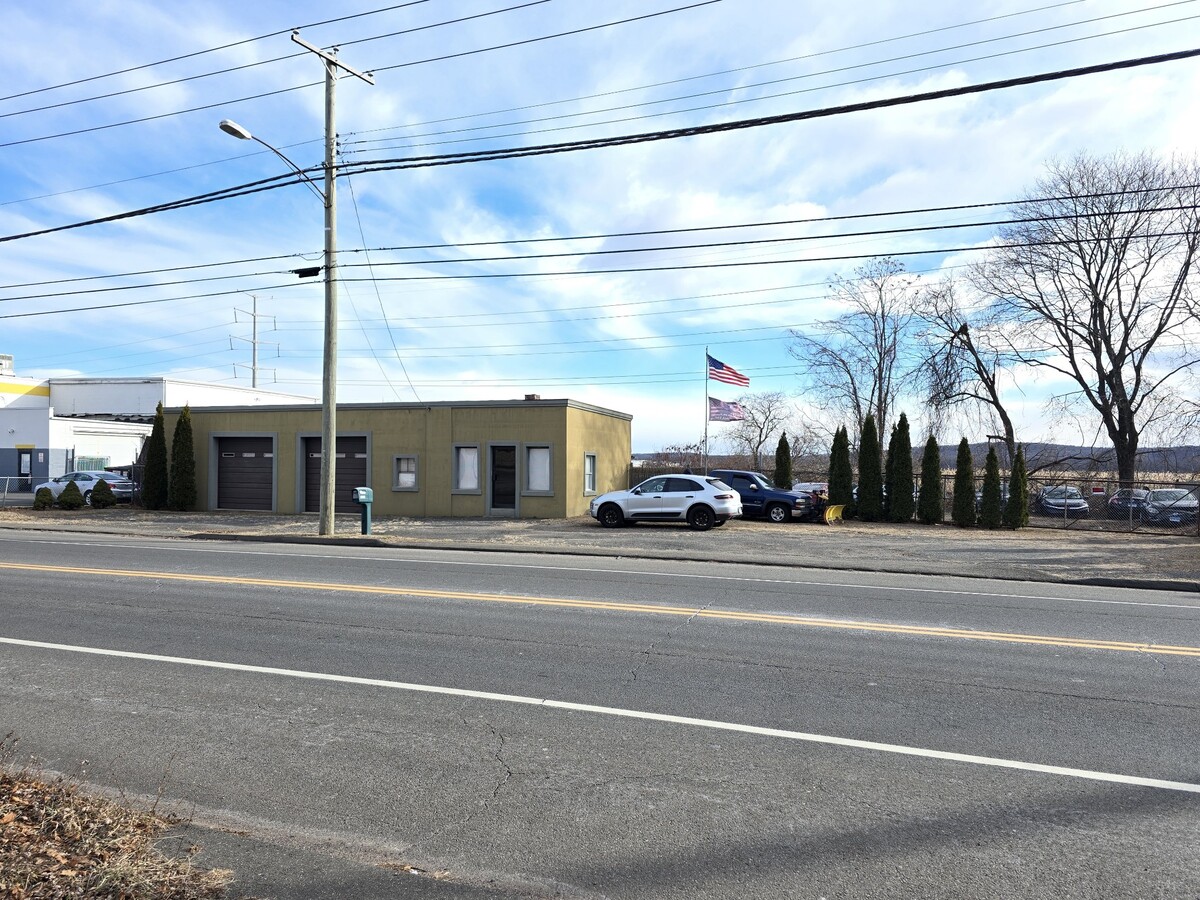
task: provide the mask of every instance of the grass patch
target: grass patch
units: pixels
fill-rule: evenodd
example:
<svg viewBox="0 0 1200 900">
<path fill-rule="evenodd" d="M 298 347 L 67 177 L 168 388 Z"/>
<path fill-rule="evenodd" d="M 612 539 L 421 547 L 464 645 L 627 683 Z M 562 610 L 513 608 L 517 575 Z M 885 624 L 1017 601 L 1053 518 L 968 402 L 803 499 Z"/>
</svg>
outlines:
<svg viewBox="0 0 1200 900">
<path fill-rule="evenodd" d="M 11 757 L 16 742 L 10 734 L 0 745 L 0 781 L 0 899 L 27 900 L 34 898 L 76 898 L 94 900 L 219 900 L 226 897 L 225 889 L 233 877 L 231 871 L 195 869 L 189 860 L 200 848 L 192 847 L 186 858 L 171 858 L 157 851 L 155 844 L 166 830 L 180 823 L 173 818 L 86 793 L 72 778 L 43 776 L 39 771 L 4 764 L 4 757 Z"/>
</svg>

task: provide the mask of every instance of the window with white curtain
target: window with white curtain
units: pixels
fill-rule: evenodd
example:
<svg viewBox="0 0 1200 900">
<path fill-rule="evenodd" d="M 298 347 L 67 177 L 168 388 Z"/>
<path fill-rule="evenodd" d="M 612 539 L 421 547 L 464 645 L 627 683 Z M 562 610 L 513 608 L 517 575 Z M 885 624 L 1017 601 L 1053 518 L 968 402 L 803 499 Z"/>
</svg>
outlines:
<svg viewBox="0 0 1200 900">
<path fill-rule="evenodd" d="M 479 463 L 479 450 L 478 445 L 464 445 L 454 447 L 454 491 L 475 492 L 480 492 Z"/>
<path fill-rule="evenodd" d="M 526 476 L 525 493 L 552 494 L 551 465 L 551 448 L 547 446 L 526 446 Z"/>
<path fill-rule="evenodd" d="M 393 489 L 400 491 L 414 491 L 418 490 L 417 471 L 417 456 L 396 456 L 394 463 L 394 478 Z"/>
</svg>

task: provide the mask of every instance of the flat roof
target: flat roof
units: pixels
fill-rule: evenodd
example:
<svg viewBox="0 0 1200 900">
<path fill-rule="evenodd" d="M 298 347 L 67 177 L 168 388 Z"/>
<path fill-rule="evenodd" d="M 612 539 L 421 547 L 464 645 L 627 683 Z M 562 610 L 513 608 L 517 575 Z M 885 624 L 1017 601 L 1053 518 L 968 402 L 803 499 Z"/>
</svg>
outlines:
<svg viewBox="0 0 1200 900">
<path fill-rule="evenodd" d="M 460 401 L 366 403 L 337 403 L 337 410 L 414 410 L 440 408 L 572 408 L 600 415 L 631 421 L 634 416 L 630 414 L 566 398 L 561 399 Z M 207 406 L 194 408 L 193 413 L 231 413 L 260 414 L 266 412 L 320 412 L 323 408 L 320 403 L 307 404 L 236 406 Z M 177 414 L 182 407 L 173 407 L 164 411 Z"/>
</svg>

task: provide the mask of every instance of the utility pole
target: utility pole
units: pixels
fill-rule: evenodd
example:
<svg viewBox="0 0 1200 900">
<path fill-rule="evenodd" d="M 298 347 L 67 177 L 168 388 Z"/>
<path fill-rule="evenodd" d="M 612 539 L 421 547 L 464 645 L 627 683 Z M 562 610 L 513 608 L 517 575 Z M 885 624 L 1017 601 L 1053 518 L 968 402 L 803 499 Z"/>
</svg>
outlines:
<svg viewBox="0 0 1200 900">
<path fill-rule="evenodd" d="M 335 100 L 337 70 L 342 69 L 373 86 L 375 80 L 371 74 L 360 72 L 339 61 L 336 56 L 336 48 L 331 52 L 323 50 L 301 39 L 297 31 L 292 31 L 291 40 L 318 56 L 325 66 L 325 147 L 324 182 L 325 232 L 324 268 L 325 302 L 322 389 L 322 433 L 320 479 L 319 535 L 333 534 L 335 530 L 334 519 L 336 475 L 336 391 L 338 319 L 337 315 L 336 256 L 336 145 Z"/>
<path fill-rule="evenodd" d="M 252 375 L 252 387 L 256 388 L 258 384 L 258 348 L 260 343 L 272 343 L 278 348 L 277 342 L 264 342 L 258 340 L 257 320 L 259 316 L 257 309 L 257 295 L 248 294 L 252 300 L 252 311 L 248 313 L 235 307 L 235 323 L 238 313 L 249 315 L 252 323 L 252 338 L 248 339 L 235 335 L 231 336 L 231 350 L 233 340 L 245 341 L 251 345 L 252 351 L 252 362 L 250 367 Z M 240 363 L 235 363 L 235 376 L 237 367 L 245 365 Z M 274 316 L 269 317 L 274 320 Z"/>
</svg>

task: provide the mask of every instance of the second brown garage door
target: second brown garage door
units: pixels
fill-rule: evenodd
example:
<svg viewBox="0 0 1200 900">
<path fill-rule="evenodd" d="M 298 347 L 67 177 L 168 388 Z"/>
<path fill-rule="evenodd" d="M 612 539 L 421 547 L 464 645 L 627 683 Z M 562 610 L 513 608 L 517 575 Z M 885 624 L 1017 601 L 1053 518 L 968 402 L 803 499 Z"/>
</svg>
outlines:
<svg viewBox="0 0 1200 900">
<path fill-rule="evenodd" d="M 351 499 L 354 487 L 368 486 L 367 469 L 366 436 L 354 437 L 338 437 L 337 444 L 335 483 L 335 512 L 358 513 L 362 507 Z M 309 437 L 304 439 L 305 473 L 305 512 L 319 512 L 320 498 L 321 437 Z"/>
<path fill-rule="evenodd" d="M 217 439 L 217 508 L 272 511 L 273 506 L 273 478 L 274 474 L 273 439 L 269 437 L 222 437 Z"/>
</svg>

